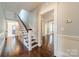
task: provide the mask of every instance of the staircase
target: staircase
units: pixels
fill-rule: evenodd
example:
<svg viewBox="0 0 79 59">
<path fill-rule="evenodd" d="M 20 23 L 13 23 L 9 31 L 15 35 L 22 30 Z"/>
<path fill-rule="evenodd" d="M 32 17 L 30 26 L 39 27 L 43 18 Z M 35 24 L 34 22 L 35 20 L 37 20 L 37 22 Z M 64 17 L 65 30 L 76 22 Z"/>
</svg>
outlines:
<svg viewBox="0 0 79 59">
<path fill-rule="evenodd" d="M 22 34 L 22 40 L 23 38 L 22 42 L 26 48 L 30 51 L 34 48 L 38 46 L 37 40 L 34 38 L 33 30 L 28 28 L 27 27 L 18 15 L 17 15 L 19 19 L 18 21 L 20 26 L 21 36 Z"/>
</svg>

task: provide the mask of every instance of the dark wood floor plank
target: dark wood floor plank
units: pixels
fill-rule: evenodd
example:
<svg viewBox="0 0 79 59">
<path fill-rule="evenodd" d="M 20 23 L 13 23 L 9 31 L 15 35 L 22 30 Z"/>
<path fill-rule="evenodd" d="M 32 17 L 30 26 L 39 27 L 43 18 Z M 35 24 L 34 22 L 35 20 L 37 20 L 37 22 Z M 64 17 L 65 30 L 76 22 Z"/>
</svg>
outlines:
<svg viewBox="0 0 79 59">
<path fill-rule="evenodd" d="M 16 37 L 17 43 L 20 47 L 20 49 L 18 53 L 16 52 L 15 51 L 14 55 L 9 55 L 11 56 L 7 55 L 7 57 L 54 57 L 54 50 L 53 50 L 47 46 L 46 45 L 42 45 L 42 47 L 36 47 L 32 49 L 33 50 L 29 52 L 27 48 L 18 40 L 18 37 Z M 6 55 L 1 55 L 4 56 Z M 8 53 L 7 52 L 7 54 L 8 54 Z"/>
</svg>

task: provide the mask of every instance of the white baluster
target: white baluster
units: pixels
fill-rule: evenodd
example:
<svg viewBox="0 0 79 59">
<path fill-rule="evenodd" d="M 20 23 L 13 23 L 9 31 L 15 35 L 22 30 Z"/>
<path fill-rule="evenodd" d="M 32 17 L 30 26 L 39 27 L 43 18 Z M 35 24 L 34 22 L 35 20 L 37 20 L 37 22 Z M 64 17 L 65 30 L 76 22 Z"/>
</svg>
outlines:
<svg viewBox="0 0 79 59">
<path fill-rule="evenodd" d="M 32 49 L 31 46 L 31 42 L 32 30 L 29 30 L 28 33 L 28 39 L 29 43 L 28 41 L 29 45 L 29 51 L 33 50 Z"/>
</svg>

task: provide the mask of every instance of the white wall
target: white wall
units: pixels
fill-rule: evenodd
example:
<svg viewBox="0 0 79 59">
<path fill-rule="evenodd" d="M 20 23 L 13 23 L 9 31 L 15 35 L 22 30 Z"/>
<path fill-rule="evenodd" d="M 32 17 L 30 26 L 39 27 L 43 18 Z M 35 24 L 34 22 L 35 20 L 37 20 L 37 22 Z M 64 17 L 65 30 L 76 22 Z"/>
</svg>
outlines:
<svg viewBox="0 0 79 59">
<path fill-rule="evenodd" d="M 6 23 L 4 16 L 4 13 L 3 8 L 1 3 L 0 5 L 0 55 L 1 55 L 3 47 L 4 47 L 5 39 L 5 31 L 6 25 L 5 27 Z"/>
<path fill-rule="evenodd" d="M 26 26 L 28 26 L 29 22 L 28 23 L 29 19 L 28 20 L 29 16 L 29 11 L 22 9 L 19 14 L 19 16 Z"/>
<path fill-rule="evenodd" d="M 2 5 L 0 3 L 0 33 L 4 31 L 4 24 L 5 20 L 3 12 L 4 12 L 2 8 Z"/>
<path fill-rule="evenodd" d="M 22 9 L 19 14 L 20 18 L 24 21 L 26 21 L 28 16 L 28 11 L 27 11 L 23 9 Z"/>
<path fill-rule="evenodd" d="M 78 28 L 79 22 L 79 15 L 78 17 L 79 13 L 79 3 L 73 2 L 75 3 L 58 3 L 58 13 L 57 11 L 58 15 L 58 35 L 59 33 L 58 42 L 58 47 L 59 53 L 58 51 L 58 56 L 79 56 L 79 46 L 78 48 L 79 42 L 79 26 Z M 73 21 L 70 23 L 66 23 L 66 20 L 69 19 Z"/>
<path fill-rule="evenodd" d="M 36 10 L 38 9 L 31 11 L 29 15 L 29 22 L 28 20 L 30 28 L 32 28 L 33 36 L 34 34 L 35 39 L 39 39 L 37 38 L 38 36 L 38 10 Z"/>
</svg>

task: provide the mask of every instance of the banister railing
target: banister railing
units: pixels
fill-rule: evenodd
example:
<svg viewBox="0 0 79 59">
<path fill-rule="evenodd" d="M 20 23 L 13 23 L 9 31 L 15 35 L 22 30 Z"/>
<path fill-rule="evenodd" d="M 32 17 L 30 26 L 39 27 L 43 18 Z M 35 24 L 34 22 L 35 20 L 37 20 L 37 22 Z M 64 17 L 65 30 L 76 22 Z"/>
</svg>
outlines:
<svg viewBox="0 0 79 59">
<path fill-rule="evenodd" d="M 27 27 L 24 23 L 19 16 L 20 15 L 17 15 L 19 19 L 25 28 L 28 33 L 28 29 L 29 30 Z"/>
</svg>

